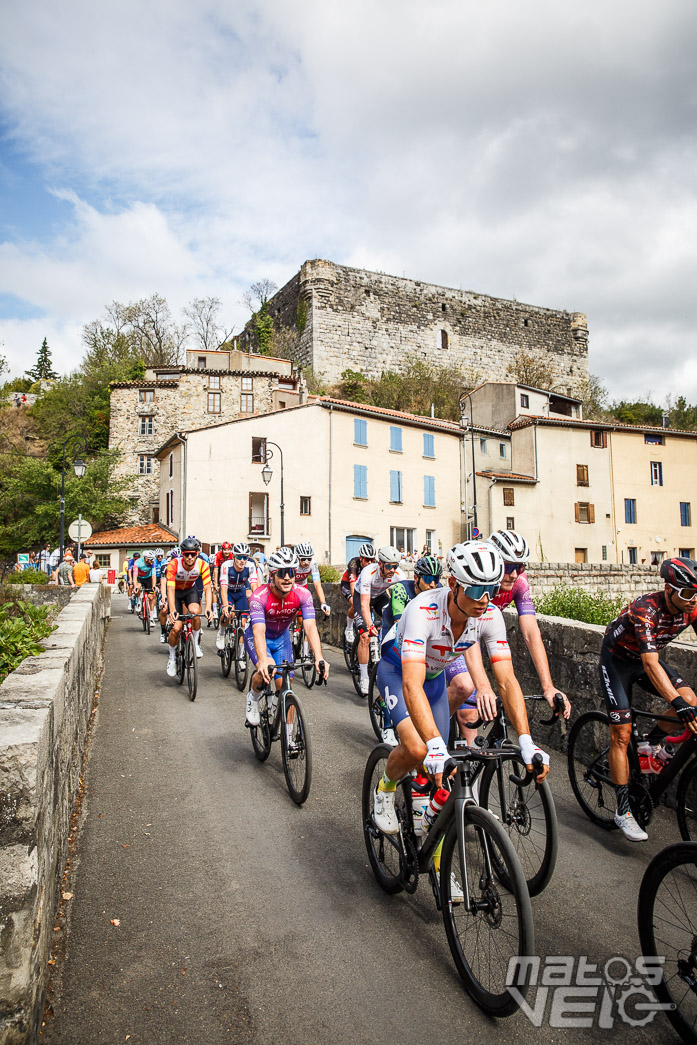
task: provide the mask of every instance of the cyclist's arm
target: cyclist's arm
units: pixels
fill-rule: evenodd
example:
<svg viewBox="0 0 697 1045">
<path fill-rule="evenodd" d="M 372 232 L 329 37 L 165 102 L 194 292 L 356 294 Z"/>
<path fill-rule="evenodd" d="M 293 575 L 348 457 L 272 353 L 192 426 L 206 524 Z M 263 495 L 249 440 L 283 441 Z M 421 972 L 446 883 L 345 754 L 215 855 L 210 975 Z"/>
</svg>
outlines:
<svg viewBox="0 0 697 1045">
<path fill-rule="evenodd" d="M 224 611 L 228 611 L 228 592 L 227 573 L 223 571 L 220 581 L 220 594 L 222 607 Z"/>
<path fill-rule="evenodd" d="M 519 616 L 519 626 L 536 671 L 546 700 L 552 707 L 555 694 L 560 692 L 565 702 L 564 718 L 568 718 L 570 713 L 570 705 L 567 696 L 555 687 L 552 680 L 547 656 L 536 617 L 530 613 Z"/>
<path fill-rule="evenodd" d="M 659 694 L 669 703 L 680 695 L 672 684 L 668 675 L 660 664 L 658 651 L 641 653 L 641 659 L 644 670 L 647 675 Z"/>
<path fill-rule="evenodd" d="M 252 626 L 253 641 L 257 655 L 257 669 L 262 678 L 265 683 L 269 682 L 271 676 L 270 669 L 272 670 L 274 665 L 273 658 L 269 656 L 267 651 L 265 623 L 254 623 Z"/>
<path fill-rule="evenodd" d="M 361 591 L 360 596 L 361 615 L 367 629 L 371 629 L 372 618 L 370 602 L 370 594 Z"/>
<path fill-rule="evenodd" d="M 320 603 L 326 603 L 326 599 L 321 580 L 314 580 L 313 583 L 316 593 Z"/>
<path fill-rule="evenodd" d="M 508 659 L 502 658 L 492 662 L 492 667 L 507 717 L 518 737 L 526 736 L 530 739 L 530 732 L 525 703 L 522 690 L 514 672 L 512 662 L 509 657 Z M 544 764 L 536 780 L 540 783 L 549 773 L 549 764 Z"/>
</svg>

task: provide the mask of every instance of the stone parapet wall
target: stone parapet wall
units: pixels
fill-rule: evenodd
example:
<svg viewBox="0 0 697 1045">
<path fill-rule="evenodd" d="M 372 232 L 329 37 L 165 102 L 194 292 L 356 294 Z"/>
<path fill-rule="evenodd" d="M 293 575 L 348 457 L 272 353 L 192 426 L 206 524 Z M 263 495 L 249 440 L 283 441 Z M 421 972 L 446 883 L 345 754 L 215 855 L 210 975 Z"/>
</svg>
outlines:
<svg viewBox="0 0 697 1045">
<path fill-rule="evenodd" d="M 54 918 L 67 851 L 69 827 L 75 799 L 95 690 L 101 667 L 103 642 L 110 609 L 111 588 L 101 584 L 84 584 L 57 617 L 57 629 L 42 643 L 46 652 L 26 659 L 0 686 L 0 1045 L 19 1045 L 36 1040 L 46 984 Z"/>
<path fill-rule="evenodd" d="M 653 591 L 660 590 L 663 586 L 658 567 L 650 566 L 604 563 L 527 563 L 527 574 L 533 596 L 549 594 L 554 588 L 562 584 L 578 587 L 593 593 L 602 592 L 613 598 L 628 596 L 632 598 Z"/>
</svg>

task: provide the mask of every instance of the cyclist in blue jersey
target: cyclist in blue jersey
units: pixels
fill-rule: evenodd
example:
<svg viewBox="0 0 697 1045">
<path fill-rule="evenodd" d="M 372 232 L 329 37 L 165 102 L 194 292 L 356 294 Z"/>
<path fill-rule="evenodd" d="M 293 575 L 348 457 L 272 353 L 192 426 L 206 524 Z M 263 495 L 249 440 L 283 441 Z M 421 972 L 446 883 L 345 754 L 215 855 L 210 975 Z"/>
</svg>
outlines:
<svg viewBox="0 0 697 1045">
<path fill-rule="evenodd" d="M 217 650 L 224 650 L 225 640 L 224 634 L 229 620 L 231 609 L 238 613 L 249 613 L 249 601 L 253 592 L 258 585 L 258 578 L 255 564 L 249 560 L 250 550 L 248 544 L 236 543 L 232 549 L 232 558 L 223 560 L 219 569 L 219 579 L 222 609 L 221 619 L 216 638 Z"/>
<path fill-rule="evenodd" d="M 157 623 L 155 608 L 155 598 L 154 581 L 156 577 L 155 566 L 155 556 L 153 550 L 147 550 L 134 564 L 132 570 L 132 577 L 135 595 L 139 594 L 141 590 L 146 593 L 150 608 L 150 618 L 152 623 Z"/>
</svg>

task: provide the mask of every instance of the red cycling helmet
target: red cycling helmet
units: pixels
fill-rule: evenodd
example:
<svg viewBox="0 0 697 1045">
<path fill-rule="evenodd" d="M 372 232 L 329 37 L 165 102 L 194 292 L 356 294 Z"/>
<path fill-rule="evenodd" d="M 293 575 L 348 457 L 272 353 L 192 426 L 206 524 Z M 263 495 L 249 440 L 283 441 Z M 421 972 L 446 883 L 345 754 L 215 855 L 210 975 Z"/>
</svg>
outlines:
<svg viewBox="0 0 697 1045">
<path fill-rule="evenodd" d="M 660 568 L 660 576 L 669 584 L 677 588 L 697 588 L 697 561 L 687 557 L 676 557 L 663 561 Z"/>
<path fill-rule="evenodd" d="M 225 551 L 230 551 L 232 547 L 230 542 L 229 541 L 225 541 L 222 545 L 222 550 Z"/>
</svg>

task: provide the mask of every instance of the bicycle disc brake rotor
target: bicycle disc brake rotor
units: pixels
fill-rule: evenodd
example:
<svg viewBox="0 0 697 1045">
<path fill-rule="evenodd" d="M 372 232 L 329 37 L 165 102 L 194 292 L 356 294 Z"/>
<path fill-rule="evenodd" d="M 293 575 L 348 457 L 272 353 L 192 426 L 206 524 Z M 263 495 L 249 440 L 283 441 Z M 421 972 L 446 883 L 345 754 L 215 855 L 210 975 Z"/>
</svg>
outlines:
<svg viewBox="0 0 697 1045">
<path fill-rule="evenodd" d="M 652 799 L 647 789 L 640 783 L 630 781 L 629 790 L 630 805 L 632 812 L 640 827 L 645 828 L 650 822 L 652 818 L 654 807 Z"/>
<path fill-rule="evenodd" d="M 529 808 L 524 799 L 518 799 L 510 810 L 510 819 L 519 835 L 529 835 L 531 828 L 532 820 Z"/>
</svg>

